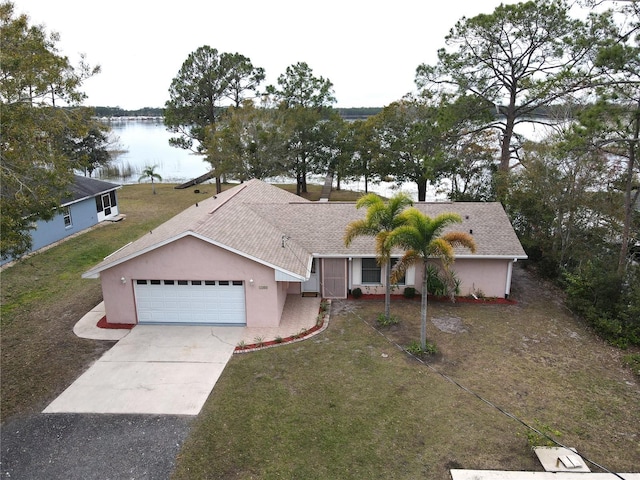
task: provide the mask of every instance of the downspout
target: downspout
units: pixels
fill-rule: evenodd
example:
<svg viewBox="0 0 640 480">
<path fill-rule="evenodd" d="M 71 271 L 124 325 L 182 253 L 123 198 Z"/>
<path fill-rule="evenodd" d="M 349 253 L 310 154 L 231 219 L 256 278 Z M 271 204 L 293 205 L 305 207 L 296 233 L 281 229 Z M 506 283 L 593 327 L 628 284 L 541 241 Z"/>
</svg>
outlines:
<svg viewBox="0 0 640 480">
<path fill-rule="evenodd" d="M 505 299 L 508 299 L 510 294 L 511 283 L 512 277 L 513 263 L 517 261 L 517 259 L 512 260 L 514 261 L 509 261 L 508 266 L 506 282 L 505 289 Z"/>
</svg>

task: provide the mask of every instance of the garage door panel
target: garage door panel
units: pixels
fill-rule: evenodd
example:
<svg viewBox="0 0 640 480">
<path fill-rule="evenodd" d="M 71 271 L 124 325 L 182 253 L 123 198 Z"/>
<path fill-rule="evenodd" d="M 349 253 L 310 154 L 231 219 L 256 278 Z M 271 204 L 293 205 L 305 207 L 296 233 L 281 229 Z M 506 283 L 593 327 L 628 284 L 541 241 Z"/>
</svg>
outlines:
<svg viewBox="0 0 640 480">
<path fill-rule="evenodd" d="M 245 292 L 243 282 L 220 281 L 157 281 L 137 280 L 134 284 L 138 319 L 139 323 L 166 323 L 246 325 L 245 305 Z"/>
</svg>

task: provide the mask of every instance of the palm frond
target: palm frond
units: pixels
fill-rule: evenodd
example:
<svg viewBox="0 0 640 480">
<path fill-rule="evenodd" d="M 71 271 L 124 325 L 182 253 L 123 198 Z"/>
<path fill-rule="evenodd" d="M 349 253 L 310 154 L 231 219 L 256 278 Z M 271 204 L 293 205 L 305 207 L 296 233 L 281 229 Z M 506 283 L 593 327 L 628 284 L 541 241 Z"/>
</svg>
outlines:
<svg viewBox="0 0 640 480">
<path fill-rule="evenodd" d="M 383 204 L 382 200 L 377 194 L 373 193 L 368 193 L 357 200 L 356 204 L 356 208 L 371 207 L 372 205 Z"/>
<path fill-rule="evenodd" d="M 365 219 L 354 221 L 348 224 L 345 231 L 344 238 L 345 246 L 349 246 L 356 237 L 363 236 L 374 236 L 378 234 L 378 230 Z"/>
<path fill-rule="evenodd" d="M 443 213 L 430 220 L 429 229 L 431 236 L 435 237 L 440 236 L 440 232 L 444 229 L 451 224 L 456 223 L 461 223 L 462 219 L 459 214 L 451 213 Z"/>
<path fill-rule="evenodd" d="M 447 241 L 443 237 L 439 237 L 432 240 L 429 244 L 429 250 L 431 255 L 441 259 L 444 265 L 448 265 L 453 262 L 455 258 L 455 254 L 453 246 Z"/>
<path fill-rule="evenodd" d="M 402 225 L 393 230 L 386 238 L 385 242 L 386 242 L 385 248 L 390 250 L 396 246 L 405 250 L 421 250 L 423 245 L 424 245 L 422 237 L 413 225 Z"/>
<path fill-rule="evenodd" d="M 390 255 L 391 249 L 388 245 L 387 240 L 391 233 L 392 232 L 386 231 L 380 231 L 376 236 L 376 253 L 378 257 L 378 263 L 383 264 L 389 259 Z"/>
<path fill-rule="evenodd" d="M 472 236 L 465 232 L 455 231 L 444 234 L 442 238 L 454 247 L 464 247 L 469 249 L 474 254 L 476 250 L 476 244 Z"/>
<path fill-rule="evenodd" d="M 400 278 L 404 275 L 409 267 L 418 263 L 422 262 L 422 255 L 418 252 L 414 250 L 408 250 L 398 262 L 394 266 L 391 272 L 391 279 L 392 283 L 397 283 Z"/>
</svg>

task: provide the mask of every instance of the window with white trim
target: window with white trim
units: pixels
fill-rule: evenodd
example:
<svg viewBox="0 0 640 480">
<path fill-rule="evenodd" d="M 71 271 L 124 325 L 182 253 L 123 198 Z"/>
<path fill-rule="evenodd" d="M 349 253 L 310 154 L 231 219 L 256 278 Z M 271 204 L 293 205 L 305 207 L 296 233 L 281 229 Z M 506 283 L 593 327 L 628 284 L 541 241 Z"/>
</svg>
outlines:
<svg viewBox="0 0 640 480">
<path fill-rule="evenodd" d="M 381 268 L 378 264 L 376 258 L 361 258 L 361 278 L 362 284 L 381 284 Z"/>
<path fill-rule="evenodd" d="M 62 210 L 65 228 L 68 228 L 72 226 L 72 218 L 71 216 L 70 207 L 68 206 L 62 208 Z"/>
</svg>

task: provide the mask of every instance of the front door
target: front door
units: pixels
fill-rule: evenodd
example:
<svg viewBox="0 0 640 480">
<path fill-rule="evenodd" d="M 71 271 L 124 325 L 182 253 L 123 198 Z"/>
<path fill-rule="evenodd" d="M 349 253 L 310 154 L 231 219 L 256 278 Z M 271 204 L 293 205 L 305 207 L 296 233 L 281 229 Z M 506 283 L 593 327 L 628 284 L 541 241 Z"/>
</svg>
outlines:
<svg viewBox="0 0 640 480">
<path fill-rule="evenodd" d="M 313 292 L 315 293 L 319 292 L 319 279 L 317 269 L 317 259 L 314 258 L 312 261 L 310 276 L 308 280 L 302 283 L 302 293 L 309 292 Z"/>
<path fill-rule="evenodd" d="M 111 202 L 110 195 L 108 194 L 103 194 L 102 197 L 103 211 L 104 215 L 108 217 L 109 216 L 111 215 Z"/>
<path fill-rule="evenodd" d="M 322 296 L 325 298 L 347 298 L 347 260 L 343 258 L 324 258 L 322 265 L 322 283 L 323 287 Z"/>
</svg>

